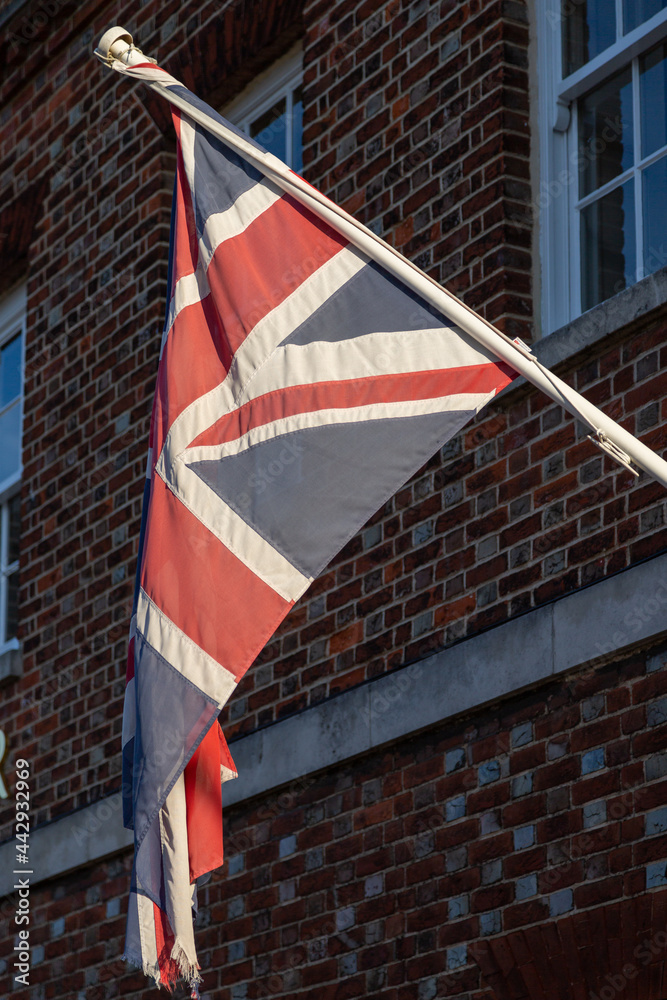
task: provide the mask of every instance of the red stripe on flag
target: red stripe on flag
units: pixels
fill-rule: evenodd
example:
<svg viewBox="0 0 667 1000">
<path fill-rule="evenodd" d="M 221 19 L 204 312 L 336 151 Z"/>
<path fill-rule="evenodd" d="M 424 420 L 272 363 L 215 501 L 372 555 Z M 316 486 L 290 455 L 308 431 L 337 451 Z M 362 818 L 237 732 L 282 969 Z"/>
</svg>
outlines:
<svg viewBox="0 0 667 1000">
<path fill-rule="evenodd" d="M 168 71 L 164 70 L 164 68 L 152 62 L 144 62 L 140 63 L 132 63 L 132 69 L 141 69 L 158 70 L 167 73 Z"/>
<path fill-rule="evenodd" d="M 292 606 L 252 572 L 179 501 L 158 476 L 153 477 L 144 555 L 141 572 L 141 585 L 159 609 L 201 648 L 238 678 L 244 673 Z"/>
<path fill-rule="evenodd" d="M 348 245 L 345 239 L 291 198 L 285 195 L 267 209 L 240 234 L 225 241 L 216 249 L 207 272 L 209 285 L 218 310 L 220 323 L 226 334 L 231 349 L 234 353 L 253 327 L 327 261 Z"/>
<path fill-rule="evenodd" d="M 250 401 L 238 410 L 224 416 L 194 440 L 191 447 L 213 445 L 237 439 L 253 428 L 296 414 L 326 409 L 346 408 L 415 400 L 422 400 L 463 393 L 479 394 L 499 390 L 509 383 L 516 374 L 505 366 L 491 362 L 479 365 L 441 370 L 392 374 L 340 381 L 322 382 L 279 389 Z"/>
<path fill-rule="evenodd" d="M 218 722 L 214 722 L 187 765 L 184 773 L 190 876 L 191 883 L 201 875 L 220 867 L 223 862 L 223 835 L 221 781 L 221 763 L 226 763 L 230 753 Z"/>
<path fill-rule="evenodd" d="M 231 355 L 224 333 L 221 328 L 209 296 L 181 310 L 176 319 L 164 347 L 158 374 L 153 423 L 153 460 L 158 460 L 168 431 L 176 418 L 192 403 L 224 381 L 231 361 Z"/>
<path fill-rule="evenodd" d="M 178 964 L 170 957 L 175 942 L 175 938 L 170 926 L 166 913 L 153 902 L 153 907 L 156 943 L 158 965 L 160 972 L 161 983 L 168 987 L 173 985 L 182 977 Z"/>
<path fill-rule="evenodd" d="M 219 748 L 220 760 L 221 768 L 224 768 L 229 773 L 226 778 L 237 776 L 237 771 L 236 766 L 232 758 L 230 750 L 221 728 L 219 730 L 219 739 L 220 743 Z"/>
</svg>

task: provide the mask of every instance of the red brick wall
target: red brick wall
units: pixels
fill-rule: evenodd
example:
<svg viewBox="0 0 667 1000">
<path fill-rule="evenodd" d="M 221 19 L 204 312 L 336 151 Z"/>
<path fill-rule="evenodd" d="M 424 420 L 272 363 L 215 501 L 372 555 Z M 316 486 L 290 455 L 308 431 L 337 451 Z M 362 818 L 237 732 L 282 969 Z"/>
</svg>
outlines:
<svg viewBox="0 0 667 1000">
<path fill-rule="evenodd" d="M 91 43 L 112 23 L 130 23 L 140 45 L 212 102 L 223 102 L 302 34 L 304 39 L 306 175 L 509 333 L 530 337 L 532 244 L 530 211 L 526 4 L 519 2 L 266 2 L 260 4 L 61 4 L 58 14 L 38 24 L 39 3 L 31 2 L 0 33 L 12 56 L 1 70 L 0 187 L 7 238 L 0 248 L 4 288 L 23 270 L 29 291 L 21 579 L 24 678 L 3 690 L 2 724 L 10 744 L 34 762 L 33 821 L 38 824 L 96 801 L 119 787 L 122 692 L 150 408 L 163 310 L 173 149 L 165 107 L 91 62 Z M 228 963 L 227 941 L 245 940 L 264 955 L 233 962 L 224 982 L 282 973 L 277 956 L 293 955 L 298 988 L 338 976 L 356 996 L 371 988 L 371 969 L 386 965 L 400 996 L 413 996 L 416 977 L 442 976 L 444 949 L 479 935 L 479 912 L 500 909 L 502 932 L 544 916 L 545 901 L 517 904 L 512 885 L 527 857 L 544 893 L 572 887 L 578 908 L 643 890 L 642 865 L 665 852 L 662 838 L 645 838 L 636 813 L 652 812 L 664 790 L 657 780 L 639 795 L 642 764 L 662 746 L 663 729 L 645 724 L 645 700 L 657 697 L 664 672 L 642 679 L 640 660 L 510 703 L 500 721 L 487 714 L 340 769 L 304 789 L 230 814 L 231 851 L 248 829 L 245 873 L 216 880 L 205 901 L 211 920 L 202 953 L 217 968 Z M 294 610 L 248 674 L 226 714 L 228 735 L 249 731 L 662 551 L 667 540 L 663 490 L 642 477 L 638 483 L 599 454 L 547 398 L 524 387 L 508 392 L 444 449 L 355 537 Z M 665 321 L 660 311 L 563 365 L 563 376 L 658 450 L 667 413 Z M 45 965 L 52 979 L 73 967 L 102 969 L 120 954 L 121 917 L 108 920 L 89 883 L 100 881 L 101 901 L 126 898 L 126 858 L 41 888 Z M 615 818 L 602 848 L 595 832 L 590 879 L 584 861 L 564 867 L 557 858 L 581 833 L 583 794 L 609 801 L 626 794 L 626 777 L 632 790 L 628 814 Z M 338 909 L 359 903 L 354 924 L 344 931 L 358 946 L 326 930 L 326 951 L 304 944 Z M 604 744 L 606 771 L 577 783 L 580 755 Z M 471 915 L 457 923 L 440 920 L 447 895 L 471 893 Z M 489 758 L 511 769 L 486 787 L 461 783 Z M 511 777 L 532 768 L 538 786 L 527 798 L 511 800 Z M 441 823 L 443 803 L 465 791 L 468 812 L 459 822 Z M 488 890 L 476 884 L 482 862 L 502 860 L 503 880 Z M 445 775 L 443 752 L 454 745 L 467 747 L 468 768 Z M 535 823 L 536 847 L 515 853 L 512 830 Z M 447 851 L 458 849 L 457 836 L 470 843 L 465 867 L 447 874 Z M 534 724 L 530 745 L 514 749 L 506 733 L 525 720 Z M 71 957 L 71 941 L 50 933 L 51 922 L 64 915 L 83 958 Z M 595 720 L 580 715 L 600 683 L 606 700 Z M 227 897 L 247 893 L 248 916 L 229 918 Z M 562 731 L 570 741 L 562 758 L 549 760 L 546 747 Z M 280 863 L 278 841 L 297 835 L 295 855 Z M 20 212 L 27 191 L 40 192 L 41 211 Z M 482 832 L 482 817 L 499 809 L 501 830 Z M 363 898 L 365 879 L 382 875 L 382 892 Z M 308 869 L 309 851 L 324 850 L 325 867 Z M 0 812 L 0 839 L 9 837 L 11 809 Z M 435 847 L 417 858 L 417 844 L 432 833 Z M 358 952 L 359 972 L 345 971 L 344 958 Z M 479 990 L 475 965 L 461 989 Z M 279 892 L 294 877 L 294 900 Z"/>
<path fill-rule="evenodd" d="M 335 3 L 313 0 L 306 4 L 305 91 L 307 104 L 304 163 L 311 179 L 474 308 L 514 336 L 530 337 L 532 326 L 528 87 L 528 8 L 525 2 L 429 0 Z"/>
<path fill-rule="evenodd" d="M 646 896 L 646 867 L 664 859 L 667 842 L 667 668 L 647 671 L 647 657 L 640 655 L 556 683 L 491 710 L 295 783 L 257 802 L 229 810 L 226 819 L 226 865 L 201 892 L 197 939 L 206 995 L 226 1000 L 272 996 L 379 997 L 392 1000 L 451 996 L 492 1000 L 480 977 L 480 966 L 491 975 L 504 965 L 497 1000 L 528 994 L 508 993 L 507 959 L 499 944 L 526 935 L 539 971 L 554 992 L 544 991 L 548 1000 L 598 994 L 616 968 L 599 955 L 621 899 L 649 900 L 637 941 L 653 941 L 667 919 L 667 889 Z M 88 1000 L 156 995 L 120 962 L 129 874 L 127 857 L 84 869 L 33 892 L 31 942 L 43 948 L 43 960 L 34 963 L 30 980 L 51 995 L 84 996 Z M 660 947 L 627 957 L 644 980 L 643 1000 L 660 1000 L 655 975 L 663 970 L 665 937 Z M 550 926 L 557 941 L 545 941 L 553 958 L 561 947 L 569 992 L 556 992 L 560 975 L 540 960 L 534 925 Z M 0 959 L 11 960 L 10 912 L 2 911 Z M 587 961 L 585 948 L 591 935 L 597 962 Z M 468 949 L 460 966 L 451 967 L 462 944 Z M 666 909 L 661 924 L 649 901 Z M 567 941 L 576 912 L 576 942 Z M 111 821 L 101 804 L 100 822 Z M 495 952 L 488 953 L 487 939 L 493 937 Z M 11 994 L 27 1000 L 28 990 Z"/>
<path fill-rule="evenodd" d="M 56 36 L 43 28 L 42 73 L 16 57 L 3 81 L 7 107 L 2 153 L 16 192 L 45 175 L 50 185 L 30 250 L 21 597 L 25 680 L 8 689 L 4 723 L 10 742 L 19 737 L 43 776 L 36 803 L 38 821 L 77 808 L 117 787 L 125 640 L 131 601 L 148 421 L 164 295 L 172 142 L 152 102 L 146 116 L 130 83 L 116 80 L 89 59 L 95 30 L 124 17 L 122 5 L 101 15 L 79 10 L 76 23 L 65 19 Z M 630 564 L 664 546 L 662 490 L 613 468 L 575 433 L 573 422 L 539 393 L 517 390 L 485 411 L 480 420 L 447 446 L 350 544 L 299 604 L 245 680 L 231 706 L 230 735 L 249 730 Z M 478 198 L 501 213 L 516 238 L 531 235 L 510 213 L 504 196 L 527 165 L 527 126 L 520 140 L 513 122 L 526 102 L 526 11 L 518 4 L 374 4 L 305 7 L 306 175 L 378 227 L 434 273 L 508 327 L 517 309 L 499 312 L 477 271 L 496 274 L 506 285 L 529 280 L 529 260 L 523 270 L 469 239 Z M 576 387 L 659 447 L 664 378 L 658 374 L 664 324 L 655 323 L 626 342 L 619 337 L 566 373 Z M 248 34 L 246 7 L 203 6 L 194 23 L 178 17 L 178 4 L 160 10 L 159 26 L 149 4 L 134 29 L 146 52 L 173 52 L 167 63 L 210 97 L 205 45 Z M 444 234 L 444 205 L 433 194 L 439 184 L 463 220 L 458 232 L 476 262 L 449 274 L 435 266 Z M 299 28 L 298 7 L 273 3 L 264 14 L 287 39 Z M 238 78 L 238 60 L 217 81 L 221 92 Z M 496 234 L 504 254 L 511 244 Z M 450 185 L 451 171 L 466 179 Z"/>
</svg>

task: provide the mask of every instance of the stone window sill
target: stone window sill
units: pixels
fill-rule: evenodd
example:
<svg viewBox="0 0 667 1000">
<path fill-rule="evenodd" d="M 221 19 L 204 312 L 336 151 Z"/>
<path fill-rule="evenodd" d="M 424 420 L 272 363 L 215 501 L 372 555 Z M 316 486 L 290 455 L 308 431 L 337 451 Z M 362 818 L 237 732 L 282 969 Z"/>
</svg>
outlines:
<svg viewBox="0 0 667 1000">
<path fill-rule="evenodd" d="M 543 364 L 551 368 L 642 318 L 667 303 L 667 266 L 648 276 L 573 320 L 568 324 L 532 344 L 532 350 Z"/>
</svg>

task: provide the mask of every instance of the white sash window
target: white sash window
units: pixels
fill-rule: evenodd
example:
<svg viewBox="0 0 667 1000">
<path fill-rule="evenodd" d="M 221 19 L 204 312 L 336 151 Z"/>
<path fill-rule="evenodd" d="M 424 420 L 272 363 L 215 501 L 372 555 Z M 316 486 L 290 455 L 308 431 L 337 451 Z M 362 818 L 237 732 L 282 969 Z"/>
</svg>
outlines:
<svg viewBox="0 0 667 1000">
<path fill-rule="evenodd" d="M 301 175 L 303 167 L 302 160 L 303 105 L 302 88 L 302 48 L 300 43 L 267 70 L 258 76 L 228 105 L 221 112 L 227 119 Z"/>
<path fill-rule="evenodd" d="M 550 332 L 667 264 L 667 0 L 540 0 L 539 10 L 540 132 L 541 183 L 538 201 L 540 211 L 544 333 Z"/>
</svg>

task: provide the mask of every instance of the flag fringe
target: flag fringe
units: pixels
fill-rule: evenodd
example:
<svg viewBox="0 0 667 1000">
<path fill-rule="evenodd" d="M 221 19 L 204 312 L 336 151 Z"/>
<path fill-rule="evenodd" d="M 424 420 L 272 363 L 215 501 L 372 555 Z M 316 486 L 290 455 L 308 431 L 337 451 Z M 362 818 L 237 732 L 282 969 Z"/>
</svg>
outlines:
<svg viewBox="0 0 667 1000">
<path fill-rule="evenodd" d="M 198 966 L 190 961 L 185 950 L 179 942 L 175 942 L 170 957 L 177 964 L 182 978 L 187 981 L 192 991 L 192 996 L 198 996 L 198 985 L 203 981 Z M 141 956 L 126 951 L 120 958 L 137 968 L 142 969 L 144 975 L 153 980 L 156 987 L 160 988 L 164 986 L 170 993 L 176 984 L 176 980 L 172 981 L 163 981 L 158 963 L 152 963 L 144 961 Z"/>
<path fill-rule="evenodd" d="M 176 940 L 172 949 L 171 958 L 178 966 L 182 976 L 189 984 L 202 982 L 201 975 L 199 971 L 199 966 L 196 962 L 192 962 L 180 942 Z"/>
</svg>

